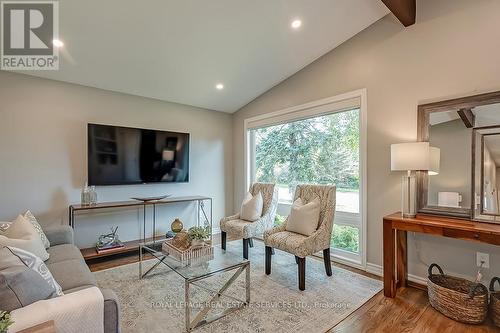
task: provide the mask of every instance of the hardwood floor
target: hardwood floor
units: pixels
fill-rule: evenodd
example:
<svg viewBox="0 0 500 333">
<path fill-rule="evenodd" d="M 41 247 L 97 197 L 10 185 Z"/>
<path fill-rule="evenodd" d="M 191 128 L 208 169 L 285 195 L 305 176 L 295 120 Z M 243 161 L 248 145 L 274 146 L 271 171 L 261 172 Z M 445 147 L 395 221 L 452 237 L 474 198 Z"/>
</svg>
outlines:
<svg viewBox="0 0 500 333">
<path fill-rule="evenodd" d="M 487 333 L 500 332 L 489 320 L 484 325 L 467 325 L 456 322 L 442 315 L 431 307 L 428 301 L 427 294 L 425 291 L 410 287 L 399 289 L 396 298 L 393 299 L 384 297 L 383 292 L 379 293 L 328 332 L 331 333 L 385 332 L 392 333 L 396 332 L 417 333 Z"/>
<path fill-rule="evenodd" d="M 429 304 L 426 291 L 411 287 L 399 289 L 395 299 L 386 298 L 381 291 L 366 303 L 334 327 L 327 332 L 332 333 L 354 333 L 377 332 L 397 333 L 402 332 L 411 333 L 499 333 L 500 329 L 495 327 L 489 320 L 484 325 L 467 325 L 456 322 L 442 315 L 433 309 Z M 127 255 L 116 256 L 111 259 L 94 260 L 87 263 L 92 272 L 133 263 L 138 261 L 138 254 L 131 254 Z M 381 280 L 381 278 L 376 276 L 341 264 L 333 263 L 333 271 L 337 266 L 360 274 Z"/>
</svg>

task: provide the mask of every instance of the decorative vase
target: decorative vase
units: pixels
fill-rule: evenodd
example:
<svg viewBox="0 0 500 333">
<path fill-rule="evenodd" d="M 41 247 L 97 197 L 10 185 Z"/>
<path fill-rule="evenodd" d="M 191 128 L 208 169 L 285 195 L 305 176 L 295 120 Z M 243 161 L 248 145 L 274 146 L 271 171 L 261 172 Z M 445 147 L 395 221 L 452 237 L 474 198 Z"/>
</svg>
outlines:
<svg viewBox="0 0 500 333">
<path fill-rule="evenodd" d="M 183 223 L 178 219 L 180 218 L 176 218 L 172 223 L 171 226 L 171 230 L 176 233 L 181 232 L 183 228 Z"/>
</svg>

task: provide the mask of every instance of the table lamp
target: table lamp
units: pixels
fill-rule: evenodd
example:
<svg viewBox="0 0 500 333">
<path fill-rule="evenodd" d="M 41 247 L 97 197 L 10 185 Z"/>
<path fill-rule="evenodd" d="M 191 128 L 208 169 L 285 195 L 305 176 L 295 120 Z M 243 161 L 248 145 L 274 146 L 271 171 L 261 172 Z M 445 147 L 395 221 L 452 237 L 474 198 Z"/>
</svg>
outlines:
<svg viewBox="0 0 500 333">
<path fill-rule="evenodd" d="M 415 142 L 411 143 L 391 144 L 391 171 L 406 171 L 406 175 L 402 176 L 402 195 L 401 199 L 402 207 L 401 211 L 404 218 L 416 217 L 415 175 L 411 171 L 429 171 L 430 175 L 439 173 L 439 160 L 440 150 L 434 147 L 430 147 L 429 142 Z"/>
</svg>

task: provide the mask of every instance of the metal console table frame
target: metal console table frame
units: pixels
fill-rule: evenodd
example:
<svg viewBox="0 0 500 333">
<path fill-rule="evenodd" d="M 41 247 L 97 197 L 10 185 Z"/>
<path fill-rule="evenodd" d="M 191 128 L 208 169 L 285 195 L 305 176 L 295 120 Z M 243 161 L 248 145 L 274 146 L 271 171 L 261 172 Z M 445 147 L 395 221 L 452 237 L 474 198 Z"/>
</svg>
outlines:
<svg viewBox="0 0 500 333">
<path fill-rule="evenodd" d="M 186 202 L 197 202 L 197 226 L 200 226 L 200 212 L 205 220 L 213 228 L 212 221 L 213 216 L 212 211 L 213 207 L 212 198 L 203 196 L 186 196 L 182 197 L 171 197 L 160 200 L 143 202 L 134 200 L 128 201 L 106 202 L 88 205 L 77 204 L 69 206 L 69 225 L 74 229 L 76 228 L 75 213 L 82 211 L 89 211 L 105 209 L 130 208 L 131 207 L 143 207 L 143 233 L 142 238 L 143 242 L 146 242 L 146 210 L 147 206 L 152 206 L 153 209 L 152 214 L 152 237 L 154 241 L 156 237 L 155 233 L 156 227 L 156 205 L 181 203 Z M 210 207 L 210 220 L 205 209 L 205 205 L 208 200 Z M 212 241 L 212 237 L 211 235 L 210 241 Z"/>
</svg>

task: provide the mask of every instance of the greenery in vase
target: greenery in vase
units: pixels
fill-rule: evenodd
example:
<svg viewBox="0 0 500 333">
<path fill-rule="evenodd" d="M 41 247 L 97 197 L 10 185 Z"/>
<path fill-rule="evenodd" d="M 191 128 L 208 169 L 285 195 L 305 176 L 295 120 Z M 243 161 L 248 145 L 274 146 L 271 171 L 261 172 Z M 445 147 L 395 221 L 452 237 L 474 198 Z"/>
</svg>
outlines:
<svg viewBox="0 0 500 333">
<path fill-rule="evenodd" d="M 11 319 L 11 318 L 10 314 L 4 311 L 0 311 L 0 333 L 3 333 L 7 332 L 8 327 L 14 323 Z"/>
<path fill-rule="evenodd" d="M 191 227 L 188 231 L 188 236 L 190 241 L 195 240 L 205 240 L 210 237 L 210 230 L 209 226 L 204 226 L 206 227 Z"/>
</svg>

